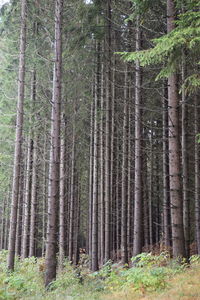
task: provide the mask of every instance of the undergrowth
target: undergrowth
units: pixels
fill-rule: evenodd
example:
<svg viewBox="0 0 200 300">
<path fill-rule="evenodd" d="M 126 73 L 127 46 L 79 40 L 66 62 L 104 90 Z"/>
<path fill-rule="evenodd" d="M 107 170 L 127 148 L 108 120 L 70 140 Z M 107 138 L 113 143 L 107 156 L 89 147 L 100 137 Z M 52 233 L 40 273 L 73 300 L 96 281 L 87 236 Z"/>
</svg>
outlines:
<svg viewBox="0 0 200 300">
<path fill-rule="evenodd" d="M 143 294 L 147 292 L 159 291 L 166 288 L 168 280 L 177 274 L 182 272 L 189 266 L 183 261 L 180 265 L 180 261 L 171 260 L 167 252 L 163 252 L 159 256 L 155 256 L 150 253 L 144 253 L 132 258 L 132 268 L 118 264 L 114 264 L 109 260 L 98 272 L 90 273 L 86 267 L 73 268 L 67 260 L 62 271 L 58 273 L 57 279 L 51 285 L 47 292 L 44 287 L 44 259 L 29 258 L 22 261 L 16 256 L 15 271 L 8 274 L 6 265 L 7 251 L 0 251 L 0 300 L 21 299 L 43 299 L 49 300 L 53 299 L 80 300 L 95 300 L 104 299 L 104 296 L 116 292 L 130 290 L 134 292 Z M 192 265 L 200 264 L 200 256 L 193 256 L 190 260 Z"/>
</svg>

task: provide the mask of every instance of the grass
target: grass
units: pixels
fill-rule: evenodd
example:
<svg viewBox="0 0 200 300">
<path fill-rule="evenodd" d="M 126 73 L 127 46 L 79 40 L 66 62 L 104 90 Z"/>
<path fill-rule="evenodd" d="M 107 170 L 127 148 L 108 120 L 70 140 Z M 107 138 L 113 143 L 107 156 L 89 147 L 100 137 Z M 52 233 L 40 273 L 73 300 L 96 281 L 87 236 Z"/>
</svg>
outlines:
<svg viewBox="0 0 200 300">
<path fill-rule="evenodd" d="M 16 258 L 15 272 L 8 274 L 6 267 L 6 262 L 7 252 L 3 250 L 0 254 L 0 300 L 19 300 L 36 299 L 53 300 L 112 300 L 135 300 L 142 299 L 150 300 L 154 299 L 159 300 L 174 300 L 178 299 L 189 300 L 191 299 L 200 300 L 200 287 L 199 283 L 200 273 L 200 258 L 197 256 L 192 257 L 190 267 L 185 264 L 181 265 L 170 259 L 167 253 L 163 253 L 157 257 L 150 254 L 144 253 L 134 259 L 134 267 L 129 269 L 122 268 L 122 266 L 108 262 L 99 272 L 91 273 L 85 267 L 81 269 L 81 273 L 74 268 L 66 261 L 64 270 L 58 274 L 57 279 L 50 287 L 49 292 L 44 289 L 44 259 L 37 259 L 33 257 L 22 261 Z"/>
<path fill-rule="evenodd" d="M 115 292 L 111 294 L 104 296 L 101 300 L 122 300 L 120 299 L 127 300 L 181 300 L 200 300 L 200 283 L 199 285 L 200 277 L 200 265 L 191 268 L 186 271 L 180 274 L 176 274 L 173 278 L 167 281 L 167 287 L 162 291 L 158 291 L 151 293 L 146 292 L 141 290 L 136 292 L 132 289 L 128 289 L 127 291 Z"/>
</svg>

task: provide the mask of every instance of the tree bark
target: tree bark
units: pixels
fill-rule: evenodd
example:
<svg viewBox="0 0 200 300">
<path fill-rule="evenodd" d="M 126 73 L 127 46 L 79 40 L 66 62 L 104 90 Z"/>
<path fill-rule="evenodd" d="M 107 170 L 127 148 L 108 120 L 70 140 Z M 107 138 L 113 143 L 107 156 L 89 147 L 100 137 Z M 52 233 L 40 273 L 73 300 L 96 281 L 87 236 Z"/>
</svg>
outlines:
<svg viewBox="0 0 200 300">
<path fill-rule="evenodd" d="M 60 188 L 59 217 L 59 266 L 61 270 L 63 267 L 64 258 L 65 254 L 65 198 L 66 200 L 65 193 L 65 177 L 66 167 L 65 169 L 66 163 L 66 149 L 65 136 L 63 136 L 61 137 L 61 141 L 60 152 L 61 150 L 60 157 Z M 66 123 L 62 122 L 64 128 L 65 125 L 65 124 Z"/>
<path fill-rule="evenodd" d="M 23 194 L 24 188 L 24 172 L 25 171 L 21 170 L 20 181 L 19 193 L 18 204 L 17 220 L 16 237 L 16 243 L 15 247 L 16 251 L 16 255 L 20 256 L 21 254 L 21 250 L 22 232 L 22 218 L 23 204 L 23 200 L 24 192 Z M 22 159 L 22 165 L 24 168 L 24 162 Z"/>
<path fill-rule="evenodd" d="M 88 249 L 90 260 L 90 270 L 92 267 L 92 262 L 91 257 L 92 259 L 92 221 L 93 203 L 93 169 L 94 171 L 93 165 L 94 147 L 94 102 L 92 102 L 91 105 L 90 125 L 90 157 L 89 176 L 89 205 L 88 214 L 89 218 L 88 223 Z"/>
<path fill-rule="evenodd" d="M 172 227 L 173 257 L 185 257 L 185 246 L 183 226 L 183 201 L 181 193 L 181 173 L 180 156 L 179 129 L 178 131 L 179 124 L 178 109 L 179 103 L 177 89 L 177 77 L 175 73 L 174 73 L 168 77 L 168 95 L 169 107 L 168 111 L 169 119 L 168 117 L 169 137 L 169 164 L 170 186 L 171 213 Z M 173 0 L 167 0 L 167 32 L 170 33 L 175 27 L 175 4 Z"/>
<path fill-rule="evenodd" d="M 149 171 L 149 189 L 148 202 L 149 220 L 149 238 L 150 250 L 152 249 L 153 245 L 153 210 L 152 212 L 153 206 L 153 161 L 154 158 L 153 153 L 153 122 L 151 118 L 151 126 L 150 143 L 150 154 Z"/>
<path fill-rule="evenodd" d="M 142 202 L 142 173 L 141 175 L 142 169 L 142 153 L 141 155 L 142 150 L 141 146 L 142 140 L 141 117 L 141 80 L 142 80 L 140 63 L 137 60 L 136 65 L 136 69 L 135 74 L 136 78 L 135 85 L 135 197 L 134 220 L 134 231 L 133 252 L 133 256 L 135 256 L 140 253 L 141 253 L 142 249 L 142 241 L 143 243 L 142 234 L 142 209 L 143 211 Z M 137 15 L 136 28 L 136 51 L 139 51 L 141 48 L 141 36 L 140 23 L 139 25 L 140 19 Z"/>
<path fill-rule="evenodd" d="M 36 128 L 35 133 L 31 132 L 31 135 L 33 135 L 33 152 L 32 173 L 31 183 L 30 200 L 30 227 L 29 248 L 29 257 L 34 256 L 35 252 L 35 228 L 36 208 L 37 187 L 37 173 L 38 165 L 37 167 L 38 153 L 38 143 L 39 137 L 36 131 L 37 130 Z M 34 68 L 32 76 L 32 84 L 31 89 L 32 89 L 31 93 L 33 112 L 34 113 L 35 104 L 36 98 L 36 72 Z M 32 121 L 34 122 L 35 125 L 36 118 L 34 117 Z"/>
<path fill-rule="evenodd" d="M 46 263 L 45 282 L 45 286 L 48 287 L 51 282 L 56 279 L 56 268 L 57 264 L 56 257 L 57 244 L 58 230 L 58 216 L 59 190 L 60 149 L 60 127 L 61 93 L 62 66 L 62 22 L 63 4 L 63 0 L 57 0 L 55 4 L 55 50 L 54 72 L 53 77 L 53 89 L 52 110 L 51 133 L 51 142 L 52 152 L 50 164 L 51 164 L 50 171 L 50 195 L 48 211 L 48 228 L 47 233 L 46 256 Z"/>
<path fill-rule="evenodd" d="M 0 250 L 3 250 L 5 246 L 5 223 L 6 215 L 7 199 L 7 195 L 6 195 L 3 200 L 2 214 L 1 223 L 1 235 L 0 246 Z"/>
<path fill-rule="evenodd" d="M 107 53 L 106 60 L 107 67 L 106 70 L 106 114 L 105 137 L 105 261 L 109 261 L 111 253 L 110 251 L 111 249 L 110 245 L 111 241 L 110 223 L 111 191 L 111 148 L 111 107 L 112 103 L 111 84 L 111 19 L 112 15 L 111 10 L 111 0 L 107 0 L 107 20 L 106 45 L 105 45 Z"/>
<path fill-rule="evenodd" d="M 32 165 L 33 145 L 33 141 L 31 137 L 32 136 L 29 137 L 28 146 L 27 159 L 26 176 L 26 180 L 25 191 L 24 200 L 23 211 L 24 217 L 23 224 L 22 243 L 21 255 L 23 259 L 27 257 L 28 255 L 28 247 L 29 229 L 30 215 L 29 211 L 30 209 L 31 189 L 32 175 L 31 177 L 32 171 Z"/>
<path fill-rule="evenodd" d="M 99 119 L 98 111 L 99 113 L 100 95 L 101 90 L 100 81 L 100 68 L 101 64 L 100 57 L 100 42 L 97 42 L 97 48 L 96 46 L 97 56 L 96 66 L 95 83 L 95 97 L 94 102 L 95 100 L 94 109 L 94 147 L 93 168 L 93 203 L 92 224 L 92 271 L 97 271 L 99 267 L 98 264 L 98 186 L 99 180 L 98 180 L 99 158 L 99 122 L 98 117 Z"/>
<path fill-rule="evenodd" d="M 125 78 L 124 100 L 124 104 L 123 125 L 123 145 L 122 150 L 123 148 L 122 159 L 122 193 L 121 197 L 122 201 L 121 230 L 121 247 L 122 261 L 123 265 L 128 263 L 128 259 L 127 238 L 127 192 L 128 184 L 127 180 L 128 160 L 128 94 L 129 96 L 128 89 L 128 65 L 126 65 Z"/>
<path fill-rule="evenodd" d="M 21 0 L 21 20 L 20 43 L 19 66 L 18 96 L 17 109 L 16 132 L 14 160 L 13 177 L 12 196 L 11 215 L 10 220 L 9 243 L 8 250 L 9 248 L 8 259 L 8 270 L 14 270 L 15 252 L 16 227 L 17 219 L 18 200 L 19 192 L 19 185 L 20 171 L 22 143 L 23 123 L 23 107 L 24 99 L 25 63 L 26 38 L 26 8 L 27 4 L 26 0 Z"/>
<path fill-rule="evenodd" d="M 76 167 L 75 163 L 76 157 L 76 153 L 75 134 L 75 124 L 73 124 L 73 128 L 72 147 L 71 168 L 71 176 L 70 191 L 71 189 L 70 196 L 70 208 L 69 227 L 69 261 L 72 262 L 73 262 L 74 247 L 74 235 L 73 237 L 74 229 L 74 221 L 75 203 L 75 185 Z"/>
<path fill-rule="evenodd" d="M 42 199 L 42 257 L 46 256 L 45 255 L 45 251 L 46 233 L 46 219 L 47 203 L 46 199 L 47 195 L 47 135 L 46 131 L 47 127 L 45 123 L 45 130 L 44 135 L 45 133 L 44 139 L 43 158 L 43 164 L 42 168 L 43 174 L 43 178 Z"/>
<path fill-rule="evenodd" d="M 188 137 L 187 131 L 188 123 L 188 110 L 186 102 L 186 95 L 184 86 L 183 85 L 182 92 L 182 144 L 182 169 L 183 191 L 183 224 L 184 228 L 185 246 L 186 256 L 189 260 L 190 254 L 190 215 L 189 217 L 190 208 L 189 193 L 188 189 L 189 185 L 188 162 Z M 186 74 L 185 56 L 183 52 L 182 57 L 182 84 L 184 83 Z"/>
<path fill-rule="evenodd" d="M 169 156 L 168 135 L 168 102 L 166 89 L 164 86 L 163 93 L 163 230 L 164 238 L 163 242 L 166 249 L 169 249 L 170 245 L 170 196 L 169 189 L 170 191 L 169 182 Z"/>
<path fill-rule="evenodd" d="M 197 140 L 197 136 L 200 132 L 200 128 L 199 124 L 200 120 L 199 117 L 200 113 L 199 106 L 198 95 L 195 95 L 195 110 L 194 114 L 195 118 L 195 128 L 194 132 L 195 136 L 194 135 L 195 141 L 195 232 L 196 236 L 197 250 L 198 254 L 200 254 L 200 148 L 199 144 Z"/>
<path fill-rule="evenodd" d="M 37 167 L 38 153 L 38 135 L 36 134 L 34 139 L 33 150 L 33 157 L 32 176 L 32 181 L 31 196 L 30 215 L 30 230 L 29 249 L 29 257 L 35 256 L 35 232 L 36 228 L 35 227 L 36 215 L 37 195 L 37 171 L 38 165 Z"/>
<path fill-rule="evenodd" d="M 102 265 L 103 264 L 105 256 L 105 212 L 104 193 L 104 175 L 105 177 L 104 170 L 104 151 L 105 153 L 104 146 L 104 95 L 104 66 L 102 63 L 101 78 L 101 109 L 100 128 L 100 207 L 100 234 L 101 246 L 100 244 L 101 249 L 100 254 L 101 252 L 101 257 L 100 261 Z"/>
</svg>

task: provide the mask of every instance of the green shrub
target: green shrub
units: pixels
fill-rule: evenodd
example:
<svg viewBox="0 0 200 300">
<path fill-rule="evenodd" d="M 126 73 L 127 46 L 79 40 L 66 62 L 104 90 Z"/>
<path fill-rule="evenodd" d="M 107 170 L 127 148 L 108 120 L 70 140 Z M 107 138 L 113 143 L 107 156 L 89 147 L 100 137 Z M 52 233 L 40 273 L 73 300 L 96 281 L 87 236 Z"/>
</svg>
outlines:
<svg viewBox="0 0 200 300">
<path fill-rule="evenodd" d="M 200 256 L 198 255 L 194 255 L 190 257 L 190 263 L 192 264 L 196 264 L 200 263 Z"/>
<path fill-rule="evenodd" d="M 124 269 L 119 269 L 112 271 L 106 281 L 107 289 L 110 290 L 123 289 L 132 288 L 135 290 L 139 290 L 143 289 L 152 291 L 163 289 L 166 285 L 167 279 L 171 276 L 178 272 L 182 271 L 186 266 L 178 264 L 176 260 L 171 261 L 168 252 L 164 252 L 157 256 L 153 255 L 150 253 L 143 253 L 131 258 L 134 266 L 128 270 Z"/>
</svg>

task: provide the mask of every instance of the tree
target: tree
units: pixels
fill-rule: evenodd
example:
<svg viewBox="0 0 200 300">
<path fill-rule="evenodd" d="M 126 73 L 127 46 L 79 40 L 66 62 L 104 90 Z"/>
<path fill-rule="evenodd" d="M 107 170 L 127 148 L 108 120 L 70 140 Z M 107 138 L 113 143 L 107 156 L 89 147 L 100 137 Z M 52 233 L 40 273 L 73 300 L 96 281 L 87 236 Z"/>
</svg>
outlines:
<svg viewBox="0 0 200 300">
<path fill-rule="evenodd" d="M 173 253 L 174 257 L 185 257 L 185 247 L 183 227 L 183 202 L 181 192 L 181 172 L 180 155 L 179 132 L 179 125 L 178 110 L 179 102 L 177 88 L 177 75 L 173 72 L 168 79 L 168 116 L 169 138 L 169 165 L 170 187 L 171 212 L 172 226 L 172 233 Z M 167 0 L 167 30 L 169 34 L 175 27 L 175 4 L 173 0 Z"/>
<path fill-rule="evenodd" d="M 111 0 L 108 0 L 106 7 L 106 15 L 107 19 L 106 26 L 106 40 L 105 44 L 106 48 L 106 63 L 107 67 L 106 72 L 106 115 L 105 138 L 105 261 L 108 261 L 110 259 L 111 241 L 110 236 L 111 238 L 111 229 L 110 224 L 111 208 L 110 210 L 111 204 L 111 166 L 111 145 L 110 141 L 111 137 L 111 105 L 112 101 L 111 86 L 111 23 L 112 14 L 111 9 Z"/>
<path fill-rule="evenodd" d="M 135 183 L 134 192 L 135 196 L 134 217 L 134 232 L 133 251 L 133 255 L 135 256 L 140 253 L 141 253 L 142 249 L 142 191 L 142 158 L 141 154 L 142 146 L 142 138 L 141 115 L 141 80 L 142 80 L 140 63 L 138 59 L 136 62 L 135 86 Z M 137 16 L 136 25 L 136 51 L 139 51 L 141 47 L 141 35 L 140 22 L 140 18 L 141 17 Z"/>
<path fill-rule="evenodd" d="M 61 114 L 60 110 L 61 104 L 61 89 L 62 67 L 62 24 L 63 4 L 63 0 L 58 0 L 55 4 L 55 39 L 54 43 L 55 55 L 54 62 L 53 85 L 52 114 L 51 127 L 51 145 L 50 178 L 50 193 L 49 197 L 48 218 L 47 240 L 46 251 L 46 263 L 45 282 L 45 286 L 48 287 L 51 282 L 56 278 L 56 268 L 57 264 L 56 259 L 57 244 L 58 224 L 58 217 L 57 213 L 59 200 L 59 180 L 60 158 L 60 120 Z"/>
<path fill-rule="evenodd" d="M 94 99 L 94 155 L 93 160 L 94 158 L 93 167 L 93 197 L 92 226 L 92 269 L 93 271 L 97 271 L 99 267 L 98 266 L 98 181 L 99 159 L 99 118 L 98 114 L 100 103 L 100 99 L 101 95 L 100 93 L 101 89 L 100 82 L 100 68 L 101 64 L 100 57 L 100 52 L 101 48 L 100 46 L 100 42 L 96 41 L 96 58 L 97 56 L 96 63 L 95 86 Z"/>
<path fill-rule="evenodd" d="M 25 61 L 26 39 L 26 7 L 27 5 L 26 0 L 21 0 L 21 20 L 20 43 L 19 64 L 18 91 L 17 114 L 16 127 L 16 131 L 15 150 L 14 159 L 13 178 L 12 195 L 11 218 L 9 236 L 9 241 L 8 270 L 14 270 L 15 250 L 16 228 L 17 216 L 18 202 L 19 190 L 20 168 L 21 160 L 22 148 L 23 116 L 24 91 L 25 67 Z"/>
</svg>

